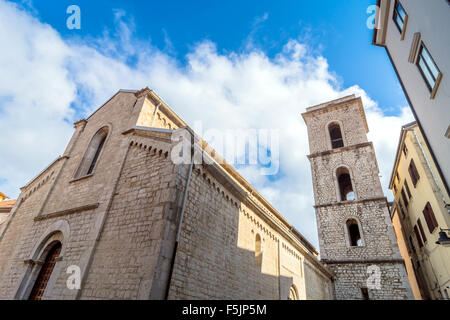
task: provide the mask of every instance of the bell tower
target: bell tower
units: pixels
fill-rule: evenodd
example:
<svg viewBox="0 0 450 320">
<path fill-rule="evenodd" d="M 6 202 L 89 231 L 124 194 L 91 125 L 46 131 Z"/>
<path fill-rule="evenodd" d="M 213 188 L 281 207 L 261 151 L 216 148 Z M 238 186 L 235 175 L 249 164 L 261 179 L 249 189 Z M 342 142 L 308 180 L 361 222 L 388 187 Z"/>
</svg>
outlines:
<svg viewBox="0 0 450 320">
<path fill-rule="evenodd" d="M 373 144 L 367 140 L 368 127 L 361 99 L 353 95 L 307 108 L 302 116 L 307 126 L 310 150 L 309 158 L 311 166 L 321 260 L 334 273 L 335 299 L 412 299 L 412 294 L 402 259 L 400 255 L 390 217 L 386 199 L 383 194 Z"/>
</svg>

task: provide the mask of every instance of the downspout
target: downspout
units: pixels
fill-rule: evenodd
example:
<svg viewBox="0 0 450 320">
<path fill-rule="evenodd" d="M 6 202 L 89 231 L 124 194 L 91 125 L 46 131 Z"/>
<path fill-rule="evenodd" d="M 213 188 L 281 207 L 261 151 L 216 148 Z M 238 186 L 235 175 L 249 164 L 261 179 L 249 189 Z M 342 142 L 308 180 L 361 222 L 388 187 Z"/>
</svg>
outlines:
<svg viewBox="0 0 450 320">
<path fill-rule="evenodd" d="M 281 262 L 280 245 L 280 240 L 278 240 L 278 283 L 279 299 L 282 300 L 281 293 Z"/>
<path fill-rule="evenodd" d="M 170 286 L 172 278 L 174 265 L 178 246 L 181 234 L 183 220 L 187 198 L 188 191 L 191 179 L 192 171 L 194 163 L 194 157 L 192 152 L 191 162 L 189 168 L 187 180 L 186 185 L 183 196 L 181 213 L 180 216 L 178 227 L 175 244 L 174 245 L 173 253 L 171 263 L 167 284 L 165 296 L 165 300 L 168 300 L 169 290 L 170 292 Z"/>
<path fill-rule="evenodd" d="M 447 210 L 449 213 L 449 209 L 450 209 L 447 203 L 444 195 L 440 187 L 439 186 L 437 179 L 432 169 L 428 159 L 425 153 L 422 145 L 414 129 L 406 129 L 412 131 L 416 140 L 418 144 L 422 154 L 426 162 L 427 166 L 430 171 L 434 182 L 440 194 L 442 200 L 444 204 L 444 206 Z"/>
</svg>

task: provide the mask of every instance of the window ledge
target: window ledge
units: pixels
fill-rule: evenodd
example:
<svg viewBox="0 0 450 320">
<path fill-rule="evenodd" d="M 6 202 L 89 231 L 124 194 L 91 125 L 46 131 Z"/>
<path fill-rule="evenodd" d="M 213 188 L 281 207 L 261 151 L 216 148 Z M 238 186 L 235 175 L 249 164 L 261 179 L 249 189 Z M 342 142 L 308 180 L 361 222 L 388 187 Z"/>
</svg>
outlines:
<svg viewBox="0 0 450 320">
<path fill-rule="evenodd" d="M 440 72 L 436 80 L 434 87 L 431 92 L 430 97 L 430 99 L 434 99 L 435 97 L 439 86 L 442 78 L 442 73 Z"/>
<path fill-rule="evenodd" d="M 93 173 L 86 175 L 81 177 L 75 178 L 69 181 L 69 183 L 71 183 L 86 179 L 87 179 L 93 176 L 95 174 Z"/>
<path fill-rule="evenodd" d="M 408 16 L 406 13 L 405 17 L 402 30 L 401 33 L 401 40 L 404 40 L 406 32 L 406 29 L 408 20 Z"/>
</svg>

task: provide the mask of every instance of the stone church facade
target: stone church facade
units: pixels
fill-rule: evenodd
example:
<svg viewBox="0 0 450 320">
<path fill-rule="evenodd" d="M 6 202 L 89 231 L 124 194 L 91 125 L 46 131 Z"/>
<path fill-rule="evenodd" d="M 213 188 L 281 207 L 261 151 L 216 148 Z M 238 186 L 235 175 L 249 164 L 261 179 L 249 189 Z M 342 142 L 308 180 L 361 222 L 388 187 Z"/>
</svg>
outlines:
<svg viewBox="0 0 450 320">
<path fill-rule="evenodd" d="M 336 299 L 413 299 L 403 260 L 400 254 L 390 218 L 387 201 L 383 194 L 379 177 L 379 172 L 373 144 L 367 140 L 368 127 L 361 99 L 352 95 L 308 108 L 302 115 L 308 129 L 310 152 L 308 156 L 311 165 L 321 260 L 333 274 Z"/>
<path fill-rule="evenodd" d="M 176 164 L 169 157 L 175 145 L 172 136 L 186 131 L 195 148 L 203 150 L 206 156 L 217 159 L 217 155 L 174 113 L 154 91 L 147 88 L 139 91 L 120 91 L 86 119 L 75 123 L 75 131 L 63 154 L 23 187 L 0 239 L 0 299 L 334 299 L 333 266 L 319 262 L 317 250 L 243 178 L 228 164 L 219 162 Z M 339 248 L 324 247 L 324 258 L 330 259 L 341 253 Z M 383 210 L 381 202 L 369 202 L 378 210 Z M 77 289 L 77 274 L 80 281 Z"/>
</svg>

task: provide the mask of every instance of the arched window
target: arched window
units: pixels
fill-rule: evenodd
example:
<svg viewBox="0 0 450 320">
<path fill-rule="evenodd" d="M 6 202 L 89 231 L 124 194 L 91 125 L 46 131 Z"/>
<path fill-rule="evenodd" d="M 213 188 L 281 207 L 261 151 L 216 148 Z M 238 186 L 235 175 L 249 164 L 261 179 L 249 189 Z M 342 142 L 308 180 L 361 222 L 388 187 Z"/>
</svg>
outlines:
<svg viewBox="0 0 450 320">
<path fill-rule="evenodd" d="M 61 242 L 58 241 L 50 248 L 45 258 L 45 260 L 42 266 L 29 297 L 28 300 L 41 300 L 55 265 L 56 259 L 59 255 L 61 251 L 62 245 L 61 247 Z"/>
<path fill-rule="evenodd" d="M 289 292 L 288 300 L 298 300 L 297 290 L 296 289 L 294 285 L 292 285 Z"/>
<path fill-rule="evenodd" d="M 105 142 L 109 131 L 108 127 L 103 127 L 94 135 L 86 151 L 82 161 L 79 168 L 76 173 L 75 178 L 77 178 L 92 174 Z"/>
<path fill-rule="evenodd" d="M 255 241 L 255 262 L 258 267 L 261 267 L 262 265 L 262 249 L 261 236 L 258 234 L 256 234 Z"/>
<path fill-rule="evenodd" d="M 350 174 L 348 169 L 344 167 L 340 167 L 336 172 L 336 177 L 338 182 L 339 188 L 340 201 L 345 201 L 354 200 L 355 196 L 352 183 Z"/>
<path fill-rule="evenodd" d="M 340 148 L 344 146 L 341 130 L 340 126 L 336 123 L 331 123 L 328 128 L 331 141 L 331 145 L 333 149 Z"/>
<path fill-rule="evenodd" d="M 346 222 L 349 238 L 350 246 L 356 247 L 357 246 L 361 246 L 363 245 L 358 222 L 354 219 L 350 219 Z"/>
</svg>

